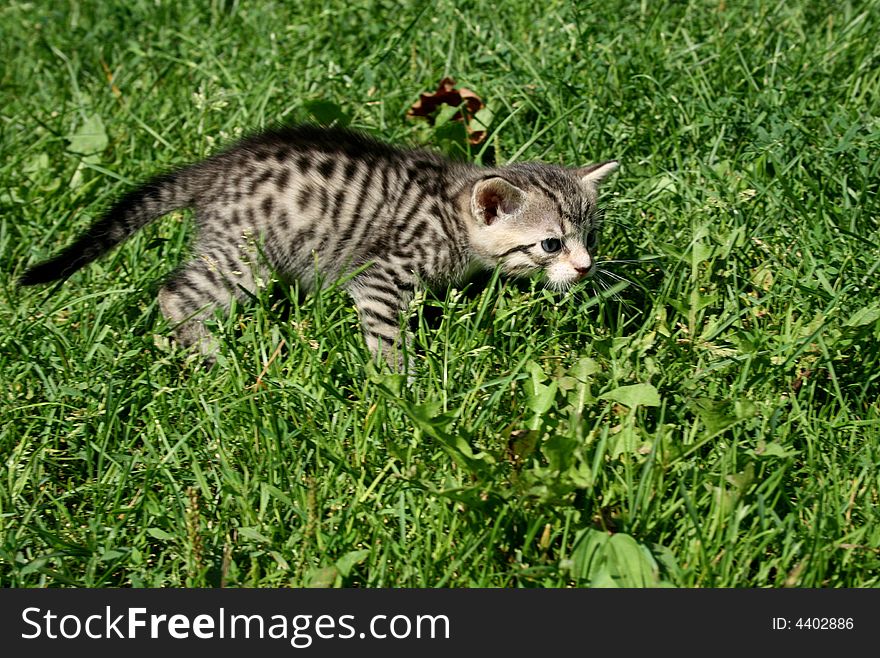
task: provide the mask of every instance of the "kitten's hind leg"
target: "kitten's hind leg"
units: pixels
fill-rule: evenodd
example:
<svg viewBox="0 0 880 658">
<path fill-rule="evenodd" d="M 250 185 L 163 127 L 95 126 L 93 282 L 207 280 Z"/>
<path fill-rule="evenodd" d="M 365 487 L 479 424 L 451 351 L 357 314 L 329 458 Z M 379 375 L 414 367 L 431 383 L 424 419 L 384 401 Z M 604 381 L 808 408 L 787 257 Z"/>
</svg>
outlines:
<svg viewBox="0 0 880 658">
<path fill-rule="evenodd" d="M 226 266 L 224 259 L 204 254 L 182 266 L 161 289 L 158 296 L 161 312 L 173 329 L 176 341 L 186 348 L 195 348 L 203 357 L 205 365 L 213 365 L 219 350 L 218 342 L 204 324 L 218 312 L 227 313 L 234 297 L 243 298 L 255 289 L 254 278 L 250 270 L 244 267 L 227 275 L 221 274 L 218 262 Z"/>
</svg>

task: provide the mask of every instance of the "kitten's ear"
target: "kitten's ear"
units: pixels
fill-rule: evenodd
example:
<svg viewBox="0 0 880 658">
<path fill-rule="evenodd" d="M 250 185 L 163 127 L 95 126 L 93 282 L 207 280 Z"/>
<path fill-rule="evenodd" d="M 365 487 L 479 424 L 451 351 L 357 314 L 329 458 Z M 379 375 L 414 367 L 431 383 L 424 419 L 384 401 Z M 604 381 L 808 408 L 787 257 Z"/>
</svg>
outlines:
<svg viewBox="0 0 880 658">
<path fill-rule="evenodd" d="M 597 186 L 610 174 L 618 167 L 619 162 L 614 160 L 584 166 L 576 170 L 576 173 L 583 183 L 588 185 Z"/>
<path fill-rule="evenodd" d="M 526 192 L 502 178 L 494 177 L 477 182 L 473 187 L 471 199 L 472 210 L 475 216 L 483 221 L 486 225 L 490 225 L 503 215 L 513 215 L 524 205 L 526 198 Z"/>
</svg>

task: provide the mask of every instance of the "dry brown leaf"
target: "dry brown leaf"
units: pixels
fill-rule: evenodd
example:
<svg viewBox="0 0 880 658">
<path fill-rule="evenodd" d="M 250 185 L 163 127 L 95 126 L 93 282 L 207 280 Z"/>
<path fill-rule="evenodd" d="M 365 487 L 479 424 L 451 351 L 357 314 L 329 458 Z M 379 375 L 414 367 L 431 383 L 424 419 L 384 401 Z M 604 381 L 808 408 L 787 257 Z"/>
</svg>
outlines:
<svg viewBox="0 0 880 658">
<path fill-rule="evenodd" d="M 473 145 L 481 143 L 486 139 L 486 131 L 472 129 L 471 123 L 476 113 L 486 106 L 478 95 L 469 89 L 465 88 L 456 88 L 454 78 L 446 77 L 441 80 L 435 92 L 427 93 L 421 93 L 418 101 L 411 106 L 407 113 L 408 118 L 425 118 L 432 126 L 434 122 L 434 115 L 440 105 L 447 105 L 460 108 L 452 117 L 453 121 L 463 122 L 468 136 L 468 141 Z"/>
</svg>

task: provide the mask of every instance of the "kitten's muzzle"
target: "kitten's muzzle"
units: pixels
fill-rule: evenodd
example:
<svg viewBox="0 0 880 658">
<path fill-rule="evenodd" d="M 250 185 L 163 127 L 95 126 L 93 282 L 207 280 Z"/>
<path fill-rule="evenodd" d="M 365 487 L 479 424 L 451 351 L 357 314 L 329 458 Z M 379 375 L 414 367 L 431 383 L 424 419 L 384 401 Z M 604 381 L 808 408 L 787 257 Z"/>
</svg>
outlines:
<svg viewBox="0 0 880 658">
<path fill-rule="evenodd" d="M 577 279 L 582 280 L 591 276 L 595 272 L 596 268 L 595 263 L 591 263 L 588 267 L 576 267 L 574 268 L 577 273 Z"/>
</svg>

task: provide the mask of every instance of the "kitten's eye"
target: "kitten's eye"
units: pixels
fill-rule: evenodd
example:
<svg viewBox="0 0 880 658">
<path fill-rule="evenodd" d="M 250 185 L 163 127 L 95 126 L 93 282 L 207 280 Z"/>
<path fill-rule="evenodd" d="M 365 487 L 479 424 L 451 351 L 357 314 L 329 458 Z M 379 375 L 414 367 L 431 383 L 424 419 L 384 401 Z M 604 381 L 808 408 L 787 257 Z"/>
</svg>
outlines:
<svg viewBox="0 0 880 658">
<path fill-rule="evenodd" d="M 559 251 L 562 247 L 562 243 L 559 239 L 555 238 L 547 238 L 541 242 L 541 246 L 545 252 L 550 253 L 555 253 Z"/>
<path fill-rule="evenodd" d="M 598 243 L 598 231 L 591 231 L 588 235 L 586 241 L 586 245 L 587 249 L 591 251 L 595 249 Z"/>
</svg>

